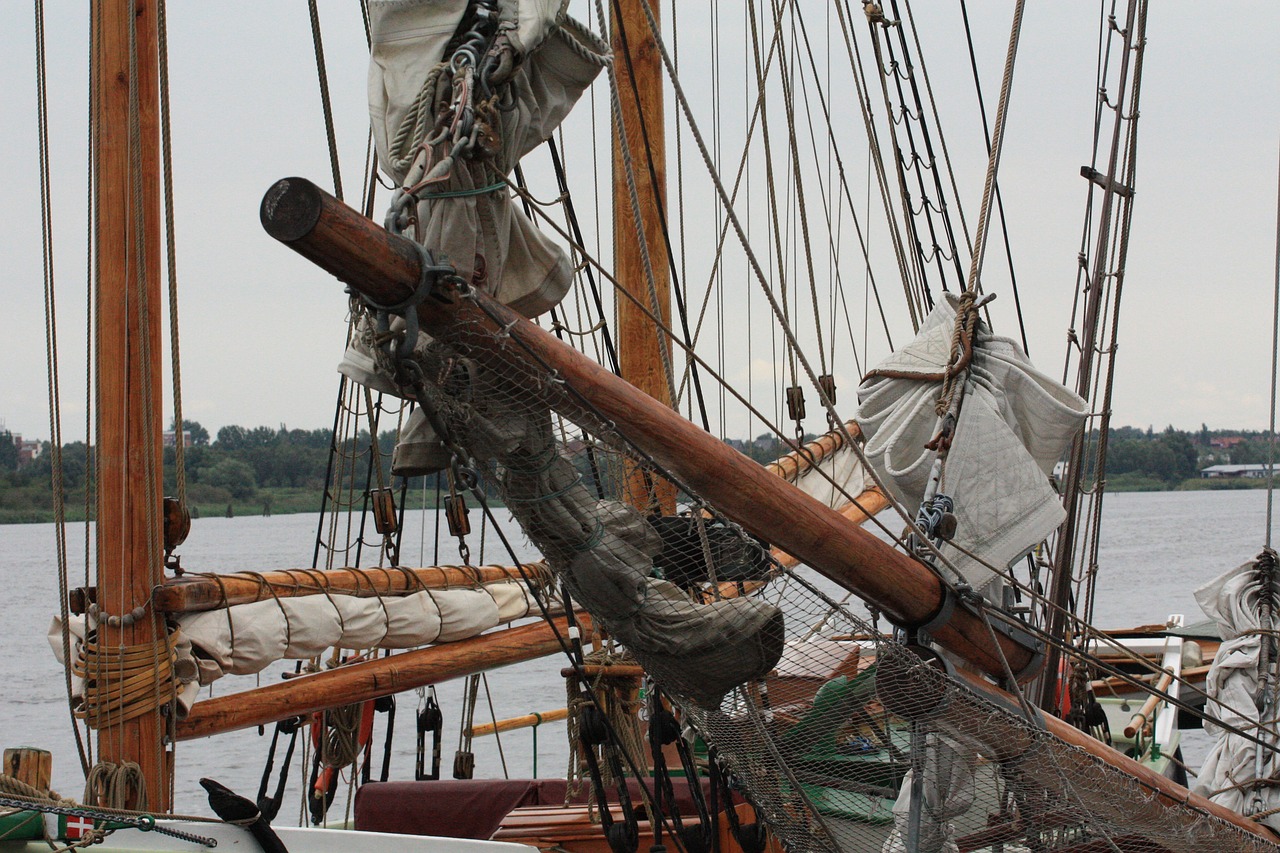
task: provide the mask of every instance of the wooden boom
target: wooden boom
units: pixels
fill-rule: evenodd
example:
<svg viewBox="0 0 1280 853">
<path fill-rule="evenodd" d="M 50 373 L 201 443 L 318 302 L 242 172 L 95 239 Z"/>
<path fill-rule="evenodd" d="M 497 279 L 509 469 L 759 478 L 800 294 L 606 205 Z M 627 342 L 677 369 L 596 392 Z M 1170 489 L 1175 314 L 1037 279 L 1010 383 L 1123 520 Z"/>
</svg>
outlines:
<svg viewBox="0 0 1280 853">
<path fill-rule="evenodd" d="M 543 622 L 497 631 L 459 642 L 442 644 L 347 666 L 240 693 L 229 694 L 194 704 L 188 716 L 177 724 L 177 740 L 191 739 L 270 723 L 344 704 L 364 701 L 552 654 L 561 650 L 560 637 L 567 635 L 567 621 L 561 617 L 550 624 Z M 591 621 L 584 613 L 576 617 L 584 635 L 591 632 Z"/>
<path fill-rule="evenodd" d="M 170 578 L 152 591 L 152 601 L 156 610 L 167 613 L 186 613 L 206 611 L 269 599 L 295 597 L 318 594 L 337 594 L 365 597 L 406 595 L 425 589 L 442 589 L 474 586 L 494 582 L 532 580 L 542 582 L 550 579 L 550 569 L 540 561 L 520 567 L 496 566 L 439 566 L 420 568 L 343 568 L 324 570 L 295 569 L 261 573 L 213 574 L 189 574 L 176 578 Z"/>
<path fill-rule="evenodd" d="M 482 334 L 469 335 L 469 355 L 499 370 L 514 357 L 540 361 L 586 397 L 624 436 L 729 517 L 877 607 L 897 624 L 908 628 L 927 627 L 934 641 L 989 673 L 1002 678 L 1008 666 L 1021 680 L 1034 676 L 1041 657 L 1038 642 L 993 631 L 982 617 L 957 604 L 932 570 L 866 532 L 855 523 L 792 486 L 524 318 L 479 292 L 465 298 L 454 289 L 442 288 L 417 307 L 421 327 L 438 337 L 462 325 L 491 332 L 493 344 L 486 348 Z M 421 252 L 410 240 L 391 234 L 303 178 L 279 180 L 266 194 L 259 215 L 267 232 L 380 304 L 397 304 L 416 292 L 421 272 Z"/>
</svg>

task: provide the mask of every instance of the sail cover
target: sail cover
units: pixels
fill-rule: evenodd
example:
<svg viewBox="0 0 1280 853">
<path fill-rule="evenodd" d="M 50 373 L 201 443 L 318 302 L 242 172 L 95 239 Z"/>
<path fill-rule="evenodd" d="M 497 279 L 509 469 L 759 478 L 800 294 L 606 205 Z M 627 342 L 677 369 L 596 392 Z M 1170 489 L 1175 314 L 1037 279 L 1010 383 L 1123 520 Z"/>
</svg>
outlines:
<svg viewBox="0 0 1280 853">
<path fill-rule="evenodd" d="M 1280 805 L 1280 791 L 1274 781 L 1280 772 L 1276 750 L 1268 750 L 1259 772 L 1256 743 L 1213 722 L 1217 720 L 1236 729 L 1274 741 L 1258 730 L 1258 698 L 1262 689 L 1259 668 L 1259 657 L 1264 635 L 1270 635 L 1274 629 L 1263 625 L 1261 606 L 1264 584 L 1256 560 L 1238 566 L 1196 590 L 1194 594 L 1203 611 L 1218 624 L 1223 639 L 1206 680 L 1209 716 L 1204 722 L 1205 732 L 1216 737 L 1216 742 L 1203 763 L 1194 791 L 1245 815 L 1275 811 Z M 1280 813 L 1272 813 L 1261 821 L 1280 831 Z M 1274 707 L 1263 711 L 1272 722 L 1275 718 Z M 1270 593 L 1274 598 L 1279 591 L 1273 579 Z M 1255 779 L 1266 780 L 1260 785 L 1249 784 Z"/>
<path fill-rule="evenodd" d="M 512 69 L 488 96 L 475 96 L 478 147 L 448 163 L 452 140 L 431 144 L 440 135 L 436 123 L 447 115 L 457 82 L 451 70 L 451 51 L 460 28 L 469 27 L 467 0 L 374 0 L 369 6 L 372 45 L 368 84 L 372 131 L 380 165 L 399 185 L 416 185 L 438 170 L 437 179 L 418 191 L 416 239 L 499 300 L 529 317 L 546 311 L 562 298 L 571 283 L 572 268 L 563 250 L 537 229 L 513 203 L 503 179 L 524 155 L 550 137 L 607 60 L 607 47 L 578 23 L 564 16 L 562 0 L 503 0 L 499 5 L 499 26 L 489 52 L 504 56 Z"/>
<path fill-rule="evenodd" d="M 505 180 L 522 157 L 550 136 L 609 59 L 607 46 L 564 12 L 566 0 L 373 0 L 369 4 L 371 47 L 368 88 L 371 128 L 380 167 L 397 183 L 408 201 L 407 234 L 430 250 L 436 260 L 453 266 L 462 278 L 529 318 L 545 312 L 560 302 L 572 283 L 573 268 L 564 250 L 540 231 L 512 201 Z M 338 371 L 363 385 L 396 396 L 412 396 L 392 379 L 395 370 L 376 345 L 374 323 L 364 316 L 358 323 Z M 393 472 L 412 477 L 441 469 L 449 457 L 420 411 L 412 412 L 393 457 Z M 415 346 L 420 350 L 429 344 L 428 335 L 419 334 Z M 403 322 L 395 319 L 391 331 L 403 334 Z"/>
<path fill-rule="evenodd" d="M 984 589 L 995 577 L 973 554 L 996 568 L 1003 568 L 1038 544 L 1062 522 L 1066 514 L 1049 479 L 1052 469 L 1083 422 L 1086 404 L 1081 397 L 1035 369 L 1016 342 L 995 335 L 979 320 L 961 410 L 939 491 L 953 498 L 958 525 L 953 547 L 944 545 L 941 552 L 975 589 Z M 935 405 L 944 384 L 938 378 L 950 359 L 957 310 L 950 294 L 931 311 L 913 341 L 881 363 L 859 389 L 858 422 L 866 438 L 865 454 L 899 502 L 917 508 L 923 498 L 935 455 L 926 446 L 938 431 Z"/>
</svg>

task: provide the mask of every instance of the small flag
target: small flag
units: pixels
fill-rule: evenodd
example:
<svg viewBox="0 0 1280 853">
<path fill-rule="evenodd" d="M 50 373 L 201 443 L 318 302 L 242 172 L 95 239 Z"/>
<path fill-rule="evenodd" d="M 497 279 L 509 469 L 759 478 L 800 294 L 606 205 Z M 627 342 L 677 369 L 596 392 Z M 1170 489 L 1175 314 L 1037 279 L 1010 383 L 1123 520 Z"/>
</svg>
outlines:
<svg viewBox="0 0 1280 853">
<path fill-rule="evenodd" d="M 94 828 L 94 821 L 90 818 L 73 815 L 68 815 L 66 818 L 65 831 L 62 837 L 67 840 L 74 840 L 82 838 L 91 832 Z"/>
</svg>

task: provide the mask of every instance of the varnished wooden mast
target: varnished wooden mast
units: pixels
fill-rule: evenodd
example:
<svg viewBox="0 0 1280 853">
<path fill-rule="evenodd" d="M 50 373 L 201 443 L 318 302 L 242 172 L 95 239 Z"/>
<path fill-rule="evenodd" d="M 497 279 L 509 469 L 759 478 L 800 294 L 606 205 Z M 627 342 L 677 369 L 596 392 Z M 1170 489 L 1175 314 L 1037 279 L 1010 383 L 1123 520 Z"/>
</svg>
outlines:
<svg viewBox="0 0 1280 853">
<path fill-rule="evenodd" d="M 160 502 L 162 495 L 161 317 L 158 62 L 155 0 L 111 0 L 93 5 L 96 174 L 98 276 L 96 304 L 98 312 L 97 557 L 100 605 L 105 614 L 124 615 L 148 603 L 151 587 L 162 578 Z M 162 716 L 147 712 L 131 720 L 99 730 L 98 755 L 103 762 L 138 762 L 147 778 L 149 809 L 170 810 L 172 802 Z M 101 627 L 104 646 L 147 644 L 164 637 L 164 621 L 148 607 L 143 618 L 124 628 Z"/>
<path fill-rule="evenodd" d="M 611 3 L 611 45 L 622 127 L 613 127 L 613 204 L 615 277 L 621 288 L 633 299 L 618 295 L 618 334 L 619 372 L 629 383 L 665 405 L 673 405 L 663 360 L 670 364 L 671 342 L 640 305 L 659 315 L 668 329 L 672 318 L 667 249 L 662 230 L 661 212 L 665 203 L 665 140 L 661 59 L 641 5 L 633 0 Z M 628 500 L 643 511 L 674 512 L 675 490 L 669 482 L 645 477 L 642 471 L 628 470 Z M 633 178 L 638 206 L 631 199 L 628 175 Z M 649 262 L 646 269 L 644 253 L 647 248 Z M 656 17 L 658 4 L 650 4 Z"/>
</svg>

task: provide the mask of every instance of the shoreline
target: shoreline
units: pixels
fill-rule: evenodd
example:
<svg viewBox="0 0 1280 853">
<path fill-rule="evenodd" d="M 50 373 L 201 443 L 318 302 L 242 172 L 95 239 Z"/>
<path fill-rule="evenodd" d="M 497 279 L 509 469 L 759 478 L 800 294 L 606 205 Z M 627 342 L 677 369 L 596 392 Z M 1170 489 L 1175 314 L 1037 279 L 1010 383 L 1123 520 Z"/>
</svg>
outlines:
<svg viewBox="0 0 1280 853">
<path fill-rule="evenodd" d="M 216 517 L 266 517 L 274 515 L 313 514 L 320 512 L 322 493 L 312 489 L 281 488 L 277 489 L 261 489 L 253 499 L 232 500 L 227 505 L 220 502 L 198 501 L 192 503 L 192 519 Z M 1261 490 L 1266 488 L 1266 481 L 1259 479 L 1192 478 L 1173 485 L 1163 484 L 1159 481 L 1146 479 L 1126 481 L 1123 474 L 1106 482 L 1106 491 L 1111 494 L 1138 492 L 1183 492 Z M 0 507 L 0 525 L 45 524 L 56 522 L 53 509 L 40 507 Z M 86 520 L 83 503 L 67 506 L 64 516 L 65 522 L 78 523 Z M 501 508 L 501 502 L 495 498 L 490 501 L 491 508 Z"/>
</svg>

